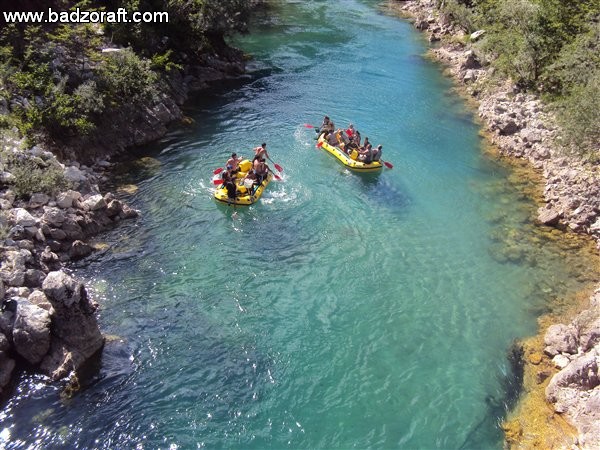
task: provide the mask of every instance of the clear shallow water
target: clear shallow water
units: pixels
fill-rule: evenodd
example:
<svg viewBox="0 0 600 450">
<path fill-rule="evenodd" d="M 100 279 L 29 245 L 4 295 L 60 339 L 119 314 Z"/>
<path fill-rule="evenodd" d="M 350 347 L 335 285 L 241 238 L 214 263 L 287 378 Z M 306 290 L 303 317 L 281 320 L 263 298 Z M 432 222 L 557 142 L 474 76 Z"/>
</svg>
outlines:
<svg viewBox="0 0 600 450">
<path fill-rule="evenodd" d="M 6 447 L 155 448 L 502 448 L 498 423 L 502 418 L 510 367 L 505 355 L 514 339 L 534 333 L 542 296 L 578 288 L 578 280 L 563 271 L 565 252 L 551 240 L 534 235 L 528 224 L 534 206 L 507 179 L 508 171 L 482 155 L 476 125 L 435 65 L 421 58 L 425 45 L 409 24 L 378 13 L 375 2 L 346 1 L 334 2 L 283 2 L 271 16 L 259 18 L 251 33 L 235 42 L 255 57 L 249 67 L 254 77 L 228 91 L 203 94 L 188 104 L 194 125 L 174 130 L 159 143 L 141 150 L 153 159 L 126 168 L 120 179 L 140 188 L 128 201 L 144 213 L 140 220 L 124 224 L 104 238 L 112 247 L 76 271 L 86 279 L 103 306 L 100 318 L 103 330 L 122 339 L 107 344 L 100 371 L 78 395 L 66 401 L 40 377 L 23 377 L 14 399 L 1 411 L 2 438 Z M 233 149 L 242 155 L 265 140 L 272 158 L 284 168 L 284 182 L 271 184 L 259 205 L 234 211 L 213 201 L 211 175 Z M 368 178 L 347 172 L 332 158 L 314 147 L 314 132 L 302 124 L 318 124 L 325 113 L 344 128 L 350 121 L 375 144 L 384 143 L 384 156 L 395 168 Z"/>
</svg>

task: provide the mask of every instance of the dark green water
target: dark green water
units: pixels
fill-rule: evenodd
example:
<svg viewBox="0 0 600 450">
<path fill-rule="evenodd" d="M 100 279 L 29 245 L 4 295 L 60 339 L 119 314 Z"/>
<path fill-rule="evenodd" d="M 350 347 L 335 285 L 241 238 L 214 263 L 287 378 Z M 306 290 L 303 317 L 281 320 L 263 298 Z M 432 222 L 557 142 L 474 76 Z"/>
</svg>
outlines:
<svg viewBox="0 0 600 450">
<path fill-rule="evenodd" d="M 127 201 L 142 211 L 142 219 L 126 223 L 103 238 L 112 246 L 75 270 L 91 287 L 102 305 L 100 320 L 103 330 L 123 340 L 107 344 L 100 371 L 80 393 L 66 401 L 40 377 L 23 377 L 13 398 L 0 413 L 0 444 L 10 448 L 449 448 L 502 448 L 502 436 L 497 424 L 502 420 L 511 372 L 506 355 L 514 339 L 534 333 L 544 294 L 578 288 L 575 280 L 561 274 L 565 256 L 553 243 L 534 236 L 528 224 L 535 206 L 506 180 L 508 171 L 482 155 L 476 124 L 437 66 L 421 58 L 427 46 L 409 24 L 377 12 L 377 2 L 346 0 L 338 2 L 283 2 L 267 17 L 259 17 L 250 34 L 234 42 L 253 56 L 248 81 L 198 96 L 187 105 L 195 125 L 175 129 L 159 143 L 140 150 L 155 159 L 149 166 L 131 165 L 122 180 L 140 187 Z M 233 149 L 242 155 L 265 140 L 272 158 L 284 168 L 284 182 L 270 184 L 260 204 L 235 211 L 213 202 L 211 175 Z M 326 113 L 343 128 L 351 122 L 375 144 L 384 144 L 384 156 L 395 168 L 367 177 L 347 172 L 329 156 L 314 148 L 314 132 L 302 124 L 318 124 Z"/>
</svg>

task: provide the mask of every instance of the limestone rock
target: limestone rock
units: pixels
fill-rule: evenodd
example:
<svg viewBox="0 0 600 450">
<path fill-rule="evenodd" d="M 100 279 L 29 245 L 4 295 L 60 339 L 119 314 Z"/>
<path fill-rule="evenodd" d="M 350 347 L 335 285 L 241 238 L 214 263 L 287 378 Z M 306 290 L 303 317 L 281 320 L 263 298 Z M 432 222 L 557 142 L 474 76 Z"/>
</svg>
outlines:
<svg viewBox="0 0 600 450">
<path fill-rule="evenodd" d="M 94 312 L 98 306 L 89 299 L 83 284 L 61 271 L 55 271 L 48 274 L 42 286 L 43 291 L 52 305 L 55 311 L 53 318 L 53 343 L 50 353 L 43 361 L 41 367 L 44 372 L 55 378 L 59 378 L 65 375 L 64 371 L 78 368 L 80 366 L 103 346 L 104 340 L 100 332 Z"/>
<path fill-rule="evenodd" d="M 58 194 L 57 199 L 57 205 L 59 208 L 66 209 L 75 206 L 75 202 L 79 201 L 82 197 L 80 193 L 72 190 L 68 190 L 68 191 Z"/>
<path fill-rule="evenodd" d="M 72 243 L 69 254 L 72 259 L 80 259 L 90 255 L 93 251 L 92 247 L 88 244 L 79 240 L 77 240 Z"/>
<path fill-rule="evenodd" d="M 34 193 L 31 197 L 29 203 L 29 208 L 30 208 L 34 209 L 45 205 L 49 202 L 50 198 L 49 196 L 43 193 Z"/>
<path fill-rule="evenodd" d="M 54 309 L 45 294 L 40 290 L 34 290 L 27 298 L 30 303 L 48 311 L 48 312 L 51 317 L 54 313 Z"/>
<path fill-rule="evenodd" d="M 571 325 L 556 324 L 549 327 L 544 338 L 544 342 L 546 346 L 544 350 L 546 354 L 553 357 L 560 353 L 564 353 L 573 354 L 577 353 L 578 342 L 577 341 L 577 330 Z"/>
<path fill-rule="evenodd" d="M 592 448 L 585 444 L 593 445 L 600 441 L 600 377 L 598 369 L 598 355 L 596 351 L 592 351 L 574 360 L 552 378 L 546 389 L 546 397 L 549 402 L 554 404 L 554 408 L 558 413 L 565 414 L 577 429 L 579 434 L 579 438 L 582 448 Z"/>
<path fill-rule="evenodd" d="M 82 171 L 78 168 L 74 166 L 70 166 L 65 169 L 64 174 L 65 178 L 69 181 L 76 183 L 83 182 L 87 181 L 87 179 L 84 172 Z"/>
<path fill-rule="evenodd" d="M 561 216 L 559 212 L 551 208 L 543 207 L 538 208 L 538 215 L 537 220 L 544 225 L 553 226 L 558 224 Z"/>
<path fill-rule="evenodd" d="M 0 392 L 2 392 L 2 389 L 10 382 L 12 375 L 14 369 L 16 364 L 14 360 L 7 356 L 5 352 L 0 351 Z"/>
<path fill-rule="evenodd" d="M 63 271 L 55 271 L 49 273 L 43 283 L 42 288 L 45 295 L 46 295 L 53 305 L 59 303 L 67 307 L 71 307 L 73 304 L 78 303 L 85 297 L 85 290 L 82 284 L 71 277 Z"/>
<path fill-rule="evenodd" d="M 15 208 L 12 213 L 13 214 L 13 218 L 15 225 L 24 227 L 24 228 L 36 225 L 36 220 L 26 209 L 22 208 Z"/>
<path fill-rule="evenodd" d="M 101 194 L 97 194 L 91 196 L 85 200 L 84 199 L 83 205 L 86 210 L 95 211 L 106 207 L 107 206 L 105 201 L 102 195 Z"/>
<path fill-rule="evenodd" d="M 10 344 L 6 336 L 1 332 L 0 333 L 0 352 L 7 352 L 10 348 Z"/>
<path fill-rule="evenodd" d="M 33 365 L 40 363 L 50 348 L 50 317 L 47 311 L 39 307 L 34 305 L 23 299 L 18 302 L 13 329 L 13 340 L 15 349 L 20 356 Z"/>
<path fill-rule="evenodd" d="M 56 207 L 44 207 L 44 213 L 42 217 L 43 222 L 55 227 L 61 227 L 65 220 L 66 216 L 64 211 Z"/>
</svg>

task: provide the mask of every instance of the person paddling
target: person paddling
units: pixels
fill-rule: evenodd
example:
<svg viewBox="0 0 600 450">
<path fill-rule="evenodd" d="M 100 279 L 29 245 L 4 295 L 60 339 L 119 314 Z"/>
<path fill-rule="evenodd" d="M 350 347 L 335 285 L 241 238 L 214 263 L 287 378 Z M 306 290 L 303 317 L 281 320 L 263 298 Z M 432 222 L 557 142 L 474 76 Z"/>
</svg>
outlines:
<svg viewBox="0 0 600 450">
<path fill-rule="evenodd" d="M 266 149 L 267 144 L 262 142 L 261 146 L 254 148 L 255 155 L 253 159 L 255 160 L 258 159 L 270 159 L 270 157 Z"/>
<path fill-rule="evenodd" d="M 330 119 L 328 116 L 325 116 L 322 124 L 319 128 L 318 131 L 319 133 L 323 133 L 324 131 L 333 132 L 335 128 L 334 129 L 334 124 Z"/>
</svg>

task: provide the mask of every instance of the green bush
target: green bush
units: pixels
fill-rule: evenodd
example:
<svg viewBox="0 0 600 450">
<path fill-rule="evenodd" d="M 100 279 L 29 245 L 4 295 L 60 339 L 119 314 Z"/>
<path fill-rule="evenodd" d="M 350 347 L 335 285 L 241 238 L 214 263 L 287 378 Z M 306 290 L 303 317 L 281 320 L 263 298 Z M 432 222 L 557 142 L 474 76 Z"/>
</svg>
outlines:
<svg viewBox="0 0 600 450">
<path fill-rule="evenodd" d="M 493 55 L 494 65 L 507 76 L 513 79 L 520 85 L 524 87 L 533 87 L 538 79 L 549 55 L 539 28 L 539 20 L 541 11 L 539 5 L 529 0 L 500 0 L 493 9 L 489 9 L 488 23 L 489 33 L 481 46 L 483 50 Z"/>
<path fill-rule="evenodd" d="M 542 78 L 543 90 L 553 96 L 557 96 L 561 97 L 569 95 L 571 90 L 579 86 L 585 86 L 595 73 L 600 72 L 600 22 L 596 22 L 592 26 L 590 30 L 577 36 L 573 41 L 562 48 L 557 58 L 552 64 L 548 66 Z"/>
<path fill-rule="evenodd" d="M 121 105 L 126 105 L 134 103 L 141 103 L 154 98 L 158 92 L 156 84 L 158 80 L 157 74 L 151 70 L 151 64 L 149 60 L 138 57 L 131 49 L 126 49 L 122 51 L 108 54 L 100 66 L 98 71 L 99 79 L 98 83 L 105 95 L 105 98 L 111 107 L 117 107 Z"/>
<path fill-rule="evenodd" d="M 170 48 L 169 50 L 162 54 L 156 54 L 152 56 L 151 62 L 151 66 L 153 69 L 165 72 L 169 72 L 174 69 L 181 70 L 183 66 L 172 61 L 173 52 Z"/>
<path fill-rule="evenodd" d="M 444 0 L 440 5 L 442 14 L 452 23 L 459 26 L 468 33 L 471 33 L 477 29 L 476 18 L 472 9 L 457 0 Z"/>
<path fill-rule="evenodd" d="M 560 105 L 559 120 L 564 132 L 565 146 L 573 152 L 581 155 L 595 162 L 600 162 L 600 108 L 598 107 L 600 96 L 600 71 L 596 71 L 586 84 L 573 90 L 572 94 L 563 101 Z"/>
<path fill-rule="evenodd" d="M 64 176 L 62 168 L 56 163 L 43 161 L 38 158 L 32 158 L 28 157 L 23 154 L 16 156 L 12 156 L 8 162 L 8 169 L 14 178 L 10 183 L 11 187 L 17 196 L 23 198 L 28 198 L 32 193 L 41 192 L 51 195 L 68 188 L 68 183 Z"/>
</svg>

